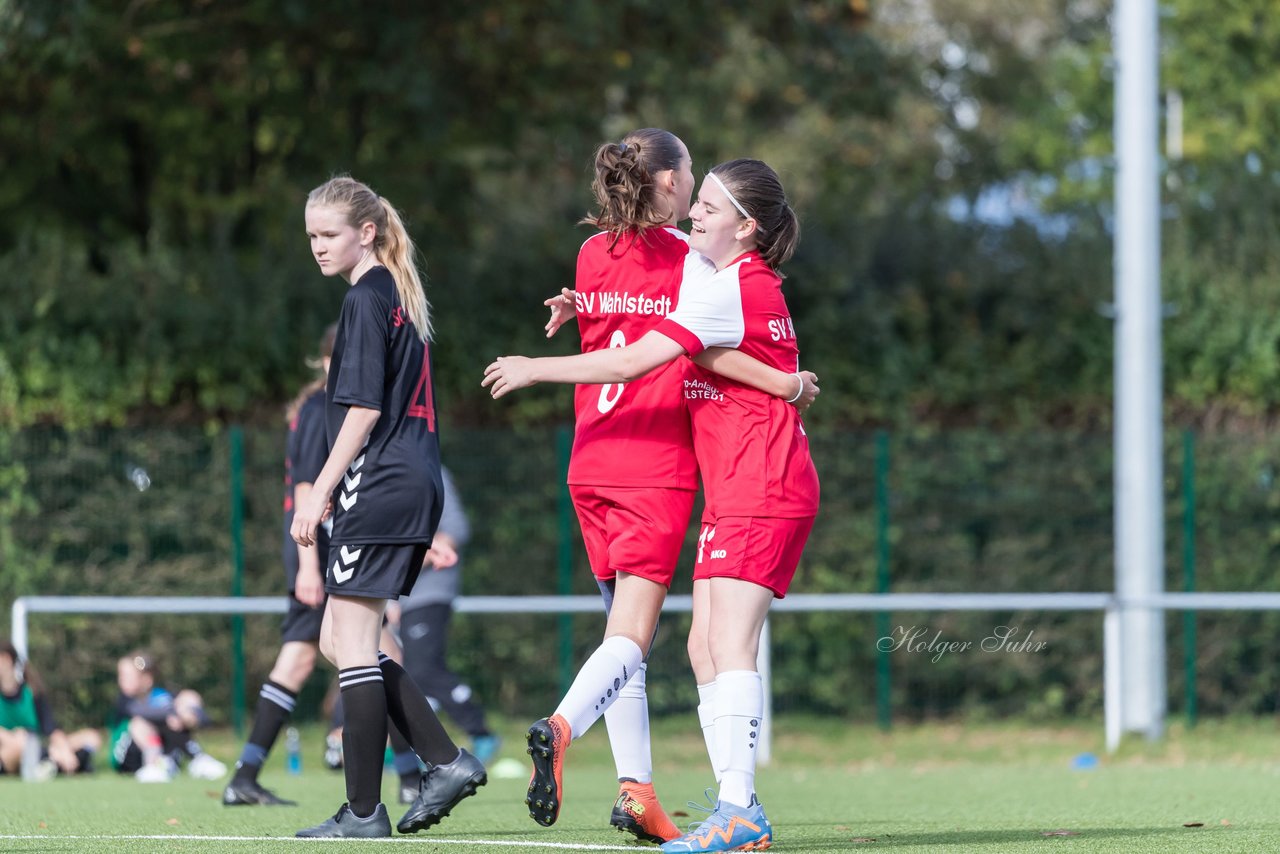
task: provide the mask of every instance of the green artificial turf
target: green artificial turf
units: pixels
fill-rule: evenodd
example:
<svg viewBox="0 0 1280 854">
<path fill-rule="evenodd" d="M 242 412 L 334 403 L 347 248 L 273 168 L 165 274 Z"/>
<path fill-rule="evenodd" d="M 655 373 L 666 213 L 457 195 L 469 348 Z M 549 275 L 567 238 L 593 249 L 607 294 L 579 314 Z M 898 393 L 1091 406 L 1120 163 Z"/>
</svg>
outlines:
<svg viewBox="0 0 1280 854">
<path fill-rule="evenodd" d="M 1101 756 L 1097 726 L 935 725 L 897 728 L 890 733 L 823 720 L 785 719 L 778 722 L 773 760 L 758 776 L 758 790 L 775 827 L 774 850 L 826 852 L 869 850 L 968 852 L 1251 852 L 1280 850 L 1280 819 L 1275 806 L 1280 779 L 1273 725 L 1265 721 L 1207 724 L 1189 732 L 1176 729 L 1159 744 L 1129 741 L 1114 757 Z M 293 831 L 326 818 L 343 800 L 342 776 L 320 766 L 320 731 L 307 729 L 304 774 L 287 776 L 279 750 L 271 758 L 262 782 L 302 804 L 292 808 L 225 808 L 219 801 L 221 785 L 182 777 L 169 784 L 144 785 L 108 772 L 39 784 L 0 777 L 0 850 L 34 852 L 260 852 L 329 850 L 333 842 L 295 840 Z M 528 818 L 522 802 L 528 780 L 519 723 L 510 724 L 501 756 L 521 764 L 516 776 L 492 778 L 476 797 L 465 800 L 444 823 L 426 832 L 382 842 L 340 842 L 344 849 L 377 850 L 390 844 L 426 851 L 479 852 L 630 849 L 629 838 L 607 826 L 616 786 L 603 729 L 592 730 L 569 751 L 563 813 L 554 828 L 540 828 Z M 685 721 L 663 721 L 654 730 L 658 791 L 679 825 L 694 821 L 700 814 L 684 805 L 710 783 L 701 742 Z M 232 761 L 238 746 L 229 732 L 206 738 L 210 751 Z M 387 775 L 384 790 L 393 824 L 404 809 L 395 804 L 395 777 Z M 1077 769 L 1082 754 L 1098 757 L 1093 768 Z"/>
</svg>

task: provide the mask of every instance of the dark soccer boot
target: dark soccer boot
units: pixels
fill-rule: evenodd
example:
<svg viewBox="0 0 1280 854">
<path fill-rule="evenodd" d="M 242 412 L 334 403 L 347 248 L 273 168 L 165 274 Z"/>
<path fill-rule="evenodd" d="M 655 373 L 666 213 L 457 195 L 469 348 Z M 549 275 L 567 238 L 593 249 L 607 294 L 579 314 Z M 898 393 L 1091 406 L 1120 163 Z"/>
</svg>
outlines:
<svg viewBox="0 0 1280 854">
<path fill-rule="evenodd" d="M 238 781 L 234 779 L 225 788 L 222 795 L 222 803 L 227 806 L 248 805 L 281 806 L 296 806 L 297 802 L 280 798 L 254 780 Z"/>
<path fill-rule="evenodd" d="M 417 796 L 412 805 L 396 826 L 400 833 L 413 833 L 440 823 L 461 800 L 476 793 L 479 787 L 487 784 L 487 776 L 484 765 L 465 749 L 460 749 L 460 756 L 450 764 L 431 766 L 423 773 Z"/>
<path fill-rule="evenodd" d="M 392 836 L 390 821 L 384 805 L 379 803 L 373 814 L 366 818 L 359 818 L 352 813 L 348 804 L 344 803 L 333 817 L 315 826 L 298 831 L 295 835 L 302 838 L 386 838 Z"/>
<path fill-rule="evenodd" d="M 526 750 L 531 756 L 533 769 L 526 799 L 530 815 L 541 826 L 552 826 L 557 819 L 562 804 L 564 754 L 572 738 L 571 729 L 567 721 L 559 714 L 537 721 L 529 728 L 526 738 L 529 745 Z"/>
</svg>

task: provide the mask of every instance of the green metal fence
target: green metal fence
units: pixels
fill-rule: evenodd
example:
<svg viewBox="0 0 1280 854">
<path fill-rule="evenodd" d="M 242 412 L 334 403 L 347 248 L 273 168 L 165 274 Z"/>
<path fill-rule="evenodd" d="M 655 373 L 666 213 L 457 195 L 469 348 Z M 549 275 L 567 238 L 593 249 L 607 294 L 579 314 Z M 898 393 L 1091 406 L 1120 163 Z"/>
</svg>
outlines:
<svg viewBox="0 0 1280 854">
<path fill-rule="evenodd" d="M 847 433 L 811 437 L 823 485 L 823 508 L 795 582 L 797 592 L 1021 592 L 1106 591 L 1112 587 L 1112 476 L 1110 435 L 1064 433 L 1000 435 L 973 431 L 917 434 Z M 0 607 L 17 595 L 270 595 L 280 591 L 282 429 L 215 428 L 207 430 L 29 430 L 0 437 L 8 458 L 0 461 Z M 1101 677 L 1098 615 L 1021 613 L 847 614 L 779 614 L 773 620 L 775 708 L 878 720 L 964 715 L 1052 718 L 1101 714 Z M 466 556 L 464 592 L 497 595 L 595 592 L 563 484 L 570 432 L 558 430 L 444 432 L 444 453 L 467 502 L 475 536 Z M 156 650 L 169 683 L 196 686 L 222 721 L 240 723 L 246 696 L 266 676 L 278 646 L 278 618 L 43 615 L 31 626 L 31 659 L 44 671 L 62 715 L 73 722 L 97 723 L 113 697 L 113 658 L 140 644 Z M 1275 591 L 1273 560 L 1280 538 L 1276 517 L 1280 442 L 1269 437 L 1199 437 L 1174 433 L 1166 450 L 1168 589 Z M 540 713 L 553 706 L 577 664 L 598 641 L 602 618 L 589 615 L 488 617 L 461 614 L 455 621 L 451 659 L 488 703 L 514 714 Z M 1280 614 L 1216 612 L 1168 620 L 1171 702 L 1184 715 L 1269 712 L 1275 708 L 1276 664 L 1269 652 Z M 687 615 L 666 620 L 651 660 L 650 703 L 657 713 L 691 709 L 697 700 L 683 655 Z M 909 629 L 946 640 L 978 642 L 1002 625 L 1033 636 L 1045 648 L 1022 656 L 961 653 L 936 656 L 878 649 L 877 640 Z M 322 673 L 307 688 L 301 708 L 318 709 L 328 680 Z M 688 593 L 694 525 L 674 590 Z"/>
</svg>

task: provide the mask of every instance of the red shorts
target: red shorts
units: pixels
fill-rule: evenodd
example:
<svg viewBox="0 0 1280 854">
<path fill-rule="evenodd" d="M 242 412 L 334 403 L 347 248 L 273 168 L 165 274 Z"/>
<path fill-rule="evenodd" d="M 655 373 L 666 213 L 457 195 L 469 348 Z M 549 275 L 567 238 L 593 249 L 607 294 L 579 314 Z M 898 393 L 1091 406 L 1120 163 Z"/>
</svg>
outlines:
<svg viewBox="0 0 1280 854">
<path fill-rule="evenodd" d="M 778 599 L 786 595 L 816 517 L 787 518 L 773 517 L 724 517 L 717 519 L 704 516 L 700 533 L 694 576 L 695 580 L 716 577 L 729 577 L 748 581 L 772 590 Z"/>
<path fill-rule="evenodd" d="M 579 521 L 593 574 L 600 580 L 612 580 L 618 572 L 630 573 L 670 587 L 687 530 L 695 496 L 694 490 L 651 488 L 618 488 L 602 486 L 570 486 L 570 492 Z"/>
</svg>

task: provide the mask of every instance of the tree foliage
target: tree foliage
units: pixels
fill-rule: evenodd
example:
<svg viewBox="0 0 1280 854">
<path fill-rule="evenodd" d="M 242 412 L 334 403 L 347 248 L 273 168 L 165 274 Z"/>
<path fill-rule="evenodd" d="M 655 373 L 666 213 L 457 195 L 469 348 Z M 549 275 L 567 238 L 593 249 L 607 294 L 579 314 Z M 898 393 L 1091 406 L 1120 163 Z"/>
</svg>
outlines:
<svg viewBox="0 0 1280 854">
<path fill-rule="evenodd" d="M 1091 0 L 872 3 L 810 0 L 748 4 L 564 1 L 545 8 L 507 0 L 464 4 L 381 3 L 368 8 L 342 0 L 137 2 L 8 0 L 0 4 L 0 196 L 4 313 L 0 321 L 0 416 L 5 424 L 243 419 L 288 397 L 305 372 L 303 358 L 336 310 L 342 286 L 317 275 L 300 234 L 304 192 L 334 173 L 352 172 L 401 207 L 423 252 L 439 328 L 436 377 L 450 417 L 463 423 L 548 421 L 566 412 L 566 390 L 537 391 L 495 407 L 477 387 L 481 367 L 499 352 L 569 352 L 574 340 L 542 341 L 540 300 L 570 281 L 595 145 L 641 125 L 668 126 L 688 141 L 698 173 L 728 156 L 759 156 L 779 168 L 802 219 L 804 236 L 787 285 L 805 356 L 832 390 L 813 417 L 831 423 L 971 422 L 1024 425 L 1105 418 L 1110 390 L 1111 324 L 1097 309 L 1110 299 L 1112 53 L 1106 3 Z M 1167 168 L 1165 286 L 1178 311 L 1166 325 L 1169 396 L 1190 412 L 1221 405 L 1264 414 L 1276 408 L 1276 329 L 1258 303 L 1272 279 L 1276 185 L 1277 26 L 1265 0 L 1239 0 L 1216 6 L 1169 0 L 1161 16 L 1163 81 L 1185 101 L 1184 159 Z"/>
<path fill-rule="evenodd" d="M 192 594 L 225 589 L 219 494 L 190 486 L 212 476 L 225 422 L 270 421 L 273 440 L 251 479 L 250 593 L 276 590 L 278 409 L 308 374 L 304 359 L 336 312 L 343 286 L 320 276 L 308 255 L 301 220 L 306 191 L 335 173 L 354 173 L 397 204 L 422 250 L 437 324 L 436 380 L 455 455 L 483 458 L 491 542 L 472 550 L 470 576 L 477 584 L 547 584 L 555 545 L 545 518 L 559 482 L 542 427 L 568 419 L 568 389 L 536 389 L 495 405 L 479 387 L 481 368 L 498 354 L 571 352 L 574 335 L 543 340 L 541 299 L 569 283 L 589 201 L 589 159 L 597 144 L 639 126 L 668 126 L 690 145 L 697 175 L 727 157 L 759 156 L 779 169 L 804 226 L 785 285 L 804 353 L 826 390 L 811 419 L 829 505 L 802 570 L 805 590 L 872 590 L 877 546 L 870 438 L 849 439 L 848 426 L 895 426 L 890 517 L 895 589 L 1103 589 L 1108 585 L 1109 465 L 1104 442 L 1039 427 L 1104 422 L 1111 398 L 1113 49 L 1105 0 L 884 0 L 762 0 L 744 5 L 653 0 L 357 4 L 346 0 L 0 0 L 0 263 L 0 580 L 7 594 L 140 589 L 182 578 Z M 1226 415 L 1273 416 L 1280 405 L 1280 317 L 1275 220 L 1280 194 L 1279 25 L 1268 0 L 1167 1 L 1160 7 L 1162 86 L 1180 93 L 1184 109 L 1182 159 L 1163 164 L 1166 399 L 1174 416 L 1216 424 Z M 1223 510 L 1200 531 L 1205 587 L 1265 590 L 1274 543 L 1273 442 L 1217 445 L 1201 469 L 1205 505 Z M 905 679 L 907 705 L 927 715 L 1001 701 L 1047 715 L 1096 711 L 1098 675 L 1082 629 L 1065 624 L 1053 657 L 1036 663 L 1059 684 L 1039 698 L 1026 666 L 994 668 L 960 658 Z M 873 648 L 870 624 L 819 614 L 774 636 L 792 663 L 778 679 L 810 708 L 845 709 L 862 691 Z M 1227 619 L 1203 629 L 1216 680 L 1205 690 L 1206 709 L 1264 711 L 1266 648 Z M 525 625 L 472 627 L 495 680 L 528 671 Z M 155 454 L 202 466 L 141 491 L 119 473 Z M 159 421 L 205 425 L 206 431 L 104 434 L 120 444 L 59 428 Z M 970 424 L 1033 428 L 1023 449 L 948 430 Z M 201 502 L 178 536 L 168 526 L 179 498 Z M 936 627 L 961 636 L 985 628 L 954 615 Z M 481 688 L 515 702 L 526 688 L 511 681 Z M 95 636 L 81 653 L 87 671 L 102 654 Z M 811 680 L 814 661 L 833 678 Z M 539 484 L 512 496 L 508 483 Z"/>
</svg>

